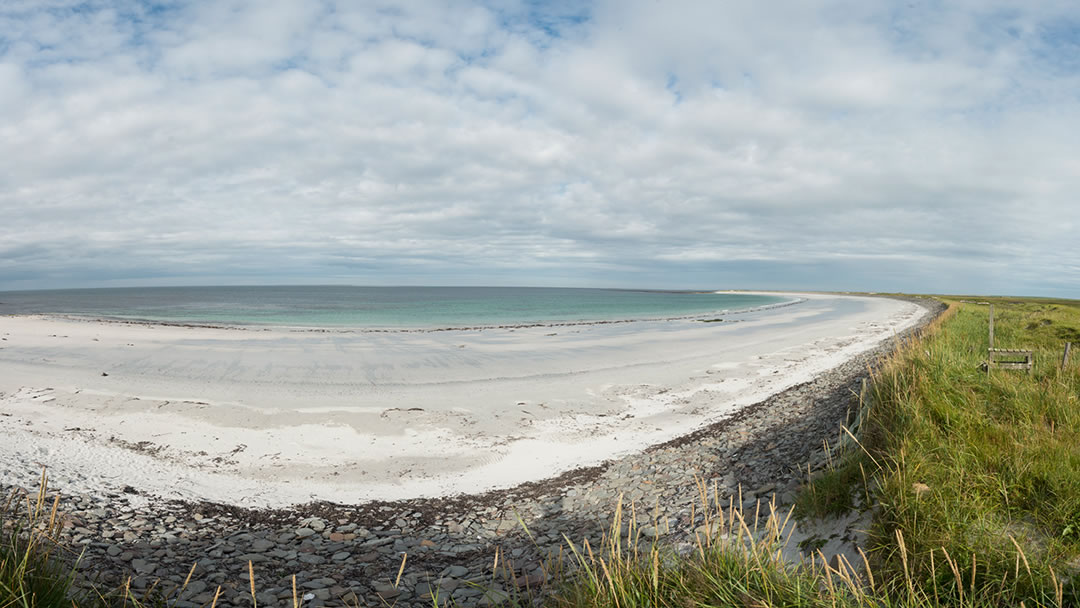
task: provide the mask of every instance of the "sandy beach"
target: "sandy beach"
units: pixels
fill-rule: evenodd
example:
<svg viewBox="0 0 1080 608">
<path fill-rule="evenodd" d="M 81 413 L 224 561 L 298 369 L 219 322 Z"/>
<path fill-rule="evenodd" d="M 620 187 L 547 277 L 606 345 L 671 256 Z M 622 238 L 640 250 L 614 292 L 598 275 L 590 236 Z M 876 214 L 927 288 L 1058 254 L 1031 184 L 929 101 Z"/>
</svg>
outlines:
<svg viewBox="0 0 1080 608">
<path fill-rule="evenodd" d="M 0 483 L 27 485 L 47 466 L 55 485 L 73 491 L 134 489 L 162 498 L 213 501 L 249 506 L 285 506 L 319 500 L 347 503 L 454 495 L 508 487 L 623 456 L 678 437 L 728 417 L 741 408 L 819 375 L 917 323 L 926 310 L 912 303 L 893 299 L 813 294 L 787 294 L 801 302 L 791 306 L 722 316 L 723 322 L 692 320 L 413 332 L 366 332 L 192 327 L 21 316 L 0 318 Z"/>
</svg>

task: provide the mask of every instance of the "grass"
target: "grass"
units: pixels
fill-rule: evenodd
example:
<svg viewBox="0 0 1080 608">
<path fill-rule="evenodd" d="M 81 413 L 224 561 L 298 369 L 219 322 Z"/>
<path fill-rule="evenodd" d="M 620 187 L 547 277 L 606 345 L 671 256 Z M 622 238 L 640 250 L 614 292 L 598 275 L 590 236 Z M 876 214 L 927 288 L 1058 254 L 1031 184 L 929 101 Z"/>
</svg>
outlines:
<svg viewBox="0 0 1080 608">
<path fill-rule="evenodd" d="M 871 537 L 874 560 L 882 574 L 895 580 L 903 574 L 952 601 L 961 601 L 965 588 L 941 584 L 951 569 L 969 573 L 968 595 L 981 589 L 1008 605 L 1038 602 L 1060 595 L 1067 606 L 1080 604 L 1080 590 L 1074 580 L 1080 569 L 1080 378 L 1076 364 L 1061 370 L 1064 339 L 1080 333 L 1080 301 L 995 299 L 995 347 L 1033 349 L 1036 358 L 1033 373 L 981 369 L 988 344 L 988 305 L 954 301 L 947 316 L 925 341 L 908 344 L 874 376 L 864 444 L 880 478 L 880 509 Z M 898 530 L 908 544 L 902 556 L 894 536 Z"/>
<path fill-rule="evenodd" d="M 838 516 L 856 508 L 856 489 L 865 485 L 865 469 L 862 459 L 848 452 L 835 464 L 813 477 L 812 481 L 799 495 L 794 506 L 796 516 L 801 519 L 822 519 Z"/>
<path fill-rule="evenodd" d="M 46 499 L 44 475 L 37 497 L 20 497 L 14 493 L 8 496 L 0 512 L 0 530 L 3 536 L 0 546 L 0 608 L 27 608 L 39 606 L 63 606 L 67 604 L 76 574 L 57 555 L 64 550 L 57 542 L 63 524 L 57 513 L 58 497 L 50 504 Z"/>
<path fill-rule="evenodd" d="M 846 512 L 860 504 L 875 511 L 862 578 L 842 567 L 830 568 L 817 559 L 794 565 L 782 559 L 777 535 L 726 535 L 688 556 L 640 557 L 610 543 L 602 555 L 576 553 L 579 570 L 549 604 L 566 608 L 652 606 L 754 606 L 889 606 L 912 607 L 1080 606 L 1080 372 L 1077 360 L 1063 370 L 1060 365 L 1065 340 L 1080 342 L 1080 301 L 994 298 L 996 347 L 1033 349 L 1036 363 L 1032 373 L 982 368 L 988 345 L 988 298 L 974 302 L 951 299 L 949 310 L 918 340 L 907 341 L 875 372 L 862 396 L 863 409 L 847 441 L 833 450 L 828 470 L 815 474 L 794 505 L 798 517 L 828 517 Z"/>
<path fill-rule="evenodd" d="M 873 374 L 861 397 L 863 407 L 846 440 L 830 450 L 830 466 L 813 475 L 793 509 L 798 518 L 830 517 L 857 508 L 873 508 L 874 522 L 858 568 L 845 562 L 828 564 L 820 552 L 794 564 L 784 558 L 785 531 L 792 521 L 790 512 L 771 512 L 764 519 L 746 518 L 731 504 L 723 505 L 702 486 L 698 509 L 705 523 L 680 550 L 643 538 L 634 518 L 617 509 L 607 536 L 597 547 L 567 539 L 564 554 L 546 566 L 546 578 L 557 582 L 540 598 L 529 587 L 509 593 L 510 603 L 568 608 L 675 608 L 803 606 L 910 608 L 1026 606 L 1080 606 L 1080 351 L 1065 370 L 1060 365 L 1064 341 L 1080 341 L 1080 302 L 1058 300 L 954 298 L 948 311 L 919 339 L 904 343 Z M 75 593 L 73 561 L 55 542 L 60 529 L 54 503 L 48 505 L 43 491 L 16 510 L 9 504 L 2 514 L 4 543 L 0 550 L 0 608 L 143 606 L 149 601 L 135 598 L 125 588 L 106 595 Z M 995 347 L 1033 349 L 1036 363 L 1032 373 L 983 369 L 987 345 L 988 299 L 995 305 Z"/>
<path fill-rule="evenodd" d="M 572 570 L 569 582 L 546 601 L 546 605 L 563 608 L 594 607 L 686 607 L 737 606 L 741 607 L 794 606 L 816 607 L 848 605 L 862 594 L 860 584 L 848 566 L 833 570 L 817 559 L 801 569 L 790 568 L 780 556 L 783 532 L 790 525 L 790 514 L 771 512 L 760 527 L 747 521 L 733 504 L 710 503 L 704 492 L 701 500 L 707 514 L 705 528 L 712 533 L 695 533 L 693 546 L 682 556 L 654 543 L 642 545 L 630 518 L 628 527 L 622 525 L 621 509 L 617 513 L 601 547 L 594 549 L 586 543 L 578 546 L 568 540 Z M 822 593 L 822 584 L 831 592 Z"/>
</svg>

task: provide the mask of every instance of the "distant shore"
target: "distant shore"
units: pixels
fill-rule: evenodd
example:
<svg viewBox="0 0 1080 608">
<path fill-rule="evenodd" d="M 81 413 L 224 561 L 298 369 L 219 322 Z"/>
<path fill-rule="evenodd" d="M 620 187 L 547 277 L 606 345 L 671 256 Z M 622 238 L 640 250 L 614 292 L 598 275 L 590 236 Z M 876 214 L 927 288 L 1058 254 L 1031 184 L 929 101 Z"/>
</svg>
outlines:
<svg viewBox="0 0 1080 608">
<path fill-rule="evenodd" d="M 620 324 L 697 320 L 714 320 L 719 315 L 732 315 L 737 319 L 739 315 L 796 305 L 805 299 L 796 297 L 787 301 L 744 308 L 670 316 L 564 321 L 550 321 L 522 323 L 457 325 L 430 327 L 325 327 L 278 325 L 269 326 L 256 324 L 220 323 L 134 318 L 63 314 L 56 313 L 0 315 L 12 318 L 29 318 L 78 322 L 126 325 L 233 330 L 244 331 L 276 331 L 349 334 L 358 333 L 405 333 L 464 332 L 492 330 L 573 327 Z"/>
<path fill-rule="evenodd" d="M 346 503 L 475 493 L 541 479 L 669 441 L 732 415 L 743 407 L 812 378 L 915 324 L 925 311 L 917 305 L 891 299 L 806 295 L 800 305 L 743 313 L 737 323 L 702 323 L 691 320 L 642 322 L 632 326 L 594 325 L 408 334 L 361 334 L 228 331 L 216 328 L 86 322 L 24 317 L 0 317 L 0 430 L 8 439 L 0 449 L 0 482 L 25 485 L 46 465 L 58 486 L 76 491 L 115 490 L 130 486 L 148 495 L 268 507 L 322 500 Z"/>
<path fill-rule="evenodd" d="M 705 315 L 734 313 L 787 302 L 784 296 L 764 294 L 585 288 L 502 287 L 286 286 L 232 286 L 117 288 L 0 292 L 0 315 L 45 315 L 77 319 L 160 324 L 164 325 L 258 329 L 285 329 L 330 331 L 450 331 L 533 326 L 669 320 Z"/>
</svg>

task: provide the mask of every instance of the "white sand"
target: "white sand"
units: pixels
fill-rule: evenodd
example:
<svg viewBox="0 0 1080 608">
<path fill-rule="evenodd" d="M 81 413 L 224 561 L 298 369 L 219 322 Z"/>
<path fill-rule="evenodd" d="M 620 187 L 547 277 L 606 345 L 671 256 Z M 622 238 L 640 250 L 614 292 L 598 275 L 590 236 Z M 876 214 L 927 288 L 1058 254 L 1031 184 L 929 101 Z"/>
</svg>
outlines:
<svg viewBox="0 0 1080 608">
<path fill-rule="evenodd" d="M 54 483 L 70 493 L 115 490 L 128 485 L 158 496 L 261 506 L 282 506 L 320 499 L 342 502 L 436 496 L 506 487 L 614 458 L 685 434 L 828 370 L 917 322 L 925 310 L 911 303 L 886 299 L 800 294 L 806 301 L 793 306 L 724 317 L 727 323 L 680 321 L 420 333 L 359 333 L 193 328 L 30 317 L 0 317 L 0 482 L 31 485 L 45 465 Z"/>
</svg>

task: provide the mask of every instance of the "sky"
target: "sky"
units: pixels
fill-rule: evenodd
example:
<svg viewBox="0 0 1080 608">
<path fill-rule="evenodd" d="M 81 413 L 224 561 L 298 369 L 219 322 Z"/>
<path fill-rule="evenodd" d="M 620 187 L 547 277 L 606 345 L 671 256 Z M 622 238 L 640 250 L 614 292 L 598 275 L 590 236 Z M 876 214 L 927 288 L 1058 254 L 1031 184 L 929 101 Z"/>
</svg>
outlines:
<svg viewBox="0 0 1080 608">
<path fill-rule="evenodd" d="M 107 286 L 249 284 L 486 285 L 849 290 L 1080 296 L 1080 3 L 1066 1 L 808 1 L 388 2 L 252 0 L 129 2 L 122 1 L 2 0 L 0 21 L 0 290 Z"/>
</svg>

